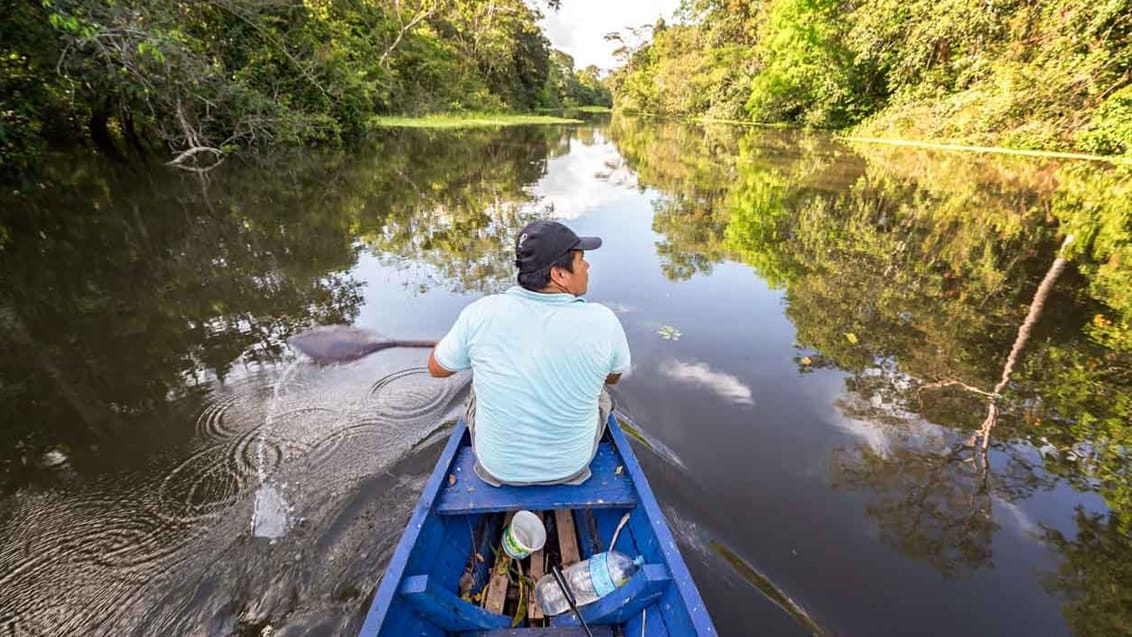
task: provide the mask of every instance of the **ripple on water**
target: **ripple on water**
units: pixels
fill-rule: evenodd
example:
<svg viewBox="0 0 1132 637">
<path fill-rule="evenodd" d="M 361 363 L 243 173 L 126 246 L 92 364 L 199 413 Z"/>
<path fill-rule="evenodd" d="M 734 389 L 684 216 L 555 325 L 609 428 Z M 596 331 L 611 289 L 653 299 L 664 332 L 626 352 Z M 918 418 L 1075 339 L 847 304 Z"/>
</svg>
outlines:
<svg viewBox="0 0 1132 637">
<path fill-rule="evenodd" d="M 136 573 L 143 578 L 154 565 L 167 566 L 184 544 L 190 534 L 181 521 L 171 521 L 161 516 L 135 510 L 107 517 L 102 521 L 107 525 L 91 533 L 90 541 L 99 548 L 92 561 L 112 568 L 121 575 Z"/>
<path fill-rule="evenodd" d="M 0 634 L 25 634 L 98 633 L 140 595 L 148 581 L 177 561 L 176 556 L 191 536 L 181 527 L 169 523 L 154 514 L 143 498 L 155 487 L 143 480 L 124 492 L 119 484 L 107 490 L 97 484 L 60 500 L 58 492 L 27 495 L 5 501 L 10 515 L 0 527 L 0 538 L 5 538 L 0 556 L 0 616 L 4 621 Z"/>
<path fill-rule="evenodd" d="M 158 498 L 163 517 L 168 520 L 183 523 L 190 522 L 221 513 L 233 504 L 248 489 L 249 479 L 241 454 L 233 454 L 233 449 L 240 450 L 242 445 L 220 444 L 198 450 L 175 467 L 162 479 L 158 492 Z M 247 439 L 246 433 L 241 439 Z M 254 476 L 254 466 L 251 471 Z"/>
<path fill-rule="evenodd" d="M 303 455 L 310 450 L 310 445 L 300 440 L 294 439 L 284 433 L 274 430 L 267 436 L 263 435 L 262 425 L 238 437 L 229 448 L 229 460 L 236 471 L 246 476 L 258 476 L 262 470 L 265 475 L 273 472 L 288 459 Z"/>
<path fill-rule="evenodd" d="M 368 419 L 334 431 L 317 442 L 306 461 L 307 467 L 334 467 L 337 473 L 348 472 L 348 465 L 358 461 L 364 464 L 365 473 L 370 473 L 376 468 L 384 466 L 405 450 L 420 436 L 420 432 L 404 427 L 402 423 L 378 419 Z"/>
<path fill-rule="evenodd" d="M 355 419 L 348 411 L 325 407 L 304 405 L 280 411 L 273 418 L 275 427 L 270 433 L 281 440 L 283 444 L 291 446 L 296 450 L 310 450 L 329 432 L 338 429 Z"/>
<path fill-rule="evenodd" d="M 330 461 L 348 441 L 357 440 L 377 436 L 382 430 L 381 421 L 365 421 L 338 428 L 316 442 L 308 458 L 308 462 L 314 466 L 321 466 L 325 463 Z"/>
<path fill-rule="evenodd" d="M 288 382 L 288 391 L 273 404 L 264 400 L 272 382 L 268 375 L 254 374 L 215 392 L 196 422 L 199 445 L 155 477 L 132 480 L 119 475 L 104 484 L 71 485 L 66 492 L 26 493 L 0 501 L 6 512 L 0 521 L 0 634 L 116 633 L 115 625 L 137 625 L 139 609 L 152 606 L 146 599 L 162 589 L 166 574 L 207 567 L 216 551 L 203 546 L 218 528 L 233 527 L 233 512 L 250 503 L 262 474 L 285 479 L 307 491 L 348 497 L 350 487 L 402 455 L 423 435 L 422 424 L 440 417 L 464 384 L 427 379 L 423 368 L 394 372 L 372 384 L 373 374 L 350 383 L 327 382 L 321 374 L 309 379 L 319 387 Z M 268 408 L 274 409 L 271 430 L 264 430 Z M 308 510 L 314 507 L 309 500 L 295 503 Z M 372 528 L 357 536 L 372 539 Z M 228 543 L 233 534 L 222 533 Z"/>
<path fill-rule="evenodd" d="M 158 493 L 159 507 L 165 520 L 180 523 L 191 523 L 222 514 L 239 501 L 250 494 L 260 475 L 269 475 L 287 460 L 304 455 L 312 448 L 309 443 L 289 438 L 278 432 L 273 432 L 270 437 L 261 436 L 262 425 L 245 431 L 234 439 L 198 450 L 173 468 L 161 481 Z"/>
<path fill-rule="evenodd" d="M 260 369 L 228 378 L 223 385 L 217 386 L 208 392 L 209 402 L 197 419 L 196 430 L 201 439 L 208 443 L 226 441 L 261 423 L 264 417 L 264 400 L 268 392 L 272 391 L 277 376 L 264 369 Z"/>
<path fill-rule="evenodd" d="M 402 421 L 435 414 L 449 405 L 461 385 L 450 381 L 439 381 L 429 376 L 426 368 L 411 368 L 392 373 L 378 380 L 370 388 L 368 405 L 379 415 Z"/>
<path fill-rule="evenodd" d="M 198 418 L 196 429 L 199 436 L 205 441 L 221 442 L 237 435 L 246 428 L 247 423 L 241 422 L 239 418 L 231 416 L 234 409 L 242 405 L 249 397 L 238 395 L 229 395 L 216 400 L 207 406 Z"/>
</svg>

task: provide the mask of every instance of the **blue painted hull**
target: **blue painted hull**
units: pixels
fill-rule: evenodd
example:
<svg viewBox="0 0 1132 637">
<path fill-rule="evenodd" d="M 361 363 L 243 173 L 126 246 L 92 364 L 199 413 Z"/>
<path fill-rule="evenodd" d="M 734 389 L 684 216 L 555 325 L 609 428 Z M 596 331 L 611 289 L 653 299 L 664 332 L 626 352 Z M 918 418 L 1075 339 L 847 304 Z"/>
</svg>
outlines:
<svg viewBox="0 0 1132 637">
<path fill-rule="evenodd" d="M 717 634 L 640 466 L 615 418 L 610 417 L 608 431 L 591 466 L 592 477 L 580 486 L 491 487 L 474 476 L 470 439 L 463 422 L 459 422 L 424 490 L 373 599 L 359 635 L 370 637 L 442 637 L 567 635 L 578 620 L 568 613 L 549 619 L 550 627 L 509 630 L 513 618 L 488 611 L 459 596 L 461 580 L 470 570 L 484 578 L 499 538 L 499 511 L 571 509 L 578 520 L 577 529 L 581 558 L 612 548 L 632 556 L 644 556 L 644 566 L 628 582 L 604 598 L 582 608 L 582 613 L 596 633 L 611 634 L 610 627 L 632 636 L 662 637 L 711 636 Z M 627 511 L 631 515 L 614 548 L 607 546 L 619 521 Z M 473 559 L 476 554 L 489 556 L 480 565 Z"/>
</svg>

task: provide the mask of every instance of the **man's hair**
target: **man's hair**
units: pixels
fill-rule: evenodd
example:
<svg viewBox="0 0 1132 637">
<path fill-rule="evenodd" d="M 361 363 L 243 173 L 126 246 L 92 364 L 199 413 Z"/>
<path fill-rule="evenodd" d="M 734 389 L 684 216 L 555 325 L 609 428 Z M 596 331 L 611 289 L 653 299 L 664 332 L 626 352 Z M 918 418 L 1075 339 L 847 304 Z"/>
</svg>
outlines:
<svg viewBox="0 0 1132 637">
<path fill-rule="evenodd" d="M 551 280 L 550 273 L 552 268 L 557 267 L 564 269 L 569 272 L 573 273 L 573 263 L 575 251 L 571 250 L 557 259 L 549 265 L 536 271 L 526 273 L 520 272 L 518 275 L 518 282 L 521 287 L 531 291 L 540 291 L 544 289 L 549 285 Z"/>
</svg>

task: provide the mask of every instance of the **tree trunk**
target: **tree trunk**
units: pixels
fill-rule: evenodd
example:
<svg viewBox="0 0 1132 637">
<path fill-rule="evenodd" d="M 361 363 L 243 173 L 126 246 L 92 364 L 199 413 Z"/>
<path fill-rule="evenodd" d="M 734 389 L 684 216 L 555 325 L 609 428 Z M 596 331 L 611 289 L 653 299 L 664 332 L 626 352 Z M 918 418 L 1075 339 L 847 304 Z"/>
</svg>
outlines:
<svg viewBox="0 0 1132 637">
<path fill-rule="evenodd" d="M 128 110 L 123 110 L 121 118 L 123 133 L 127 141 L 141 159 L 145 159 L 149 154 L 145 145 L 137 132 L 134 119 Z"/>
<path fill-rule="evenodd" d="M 89 121 L 89 128 L 91 139 L 100 150 L 115 161 L 126 162 L 125 158 L 116 145 L 108 127 L 110 112 L 104 107 L 92 111 Z"/>
</svg>

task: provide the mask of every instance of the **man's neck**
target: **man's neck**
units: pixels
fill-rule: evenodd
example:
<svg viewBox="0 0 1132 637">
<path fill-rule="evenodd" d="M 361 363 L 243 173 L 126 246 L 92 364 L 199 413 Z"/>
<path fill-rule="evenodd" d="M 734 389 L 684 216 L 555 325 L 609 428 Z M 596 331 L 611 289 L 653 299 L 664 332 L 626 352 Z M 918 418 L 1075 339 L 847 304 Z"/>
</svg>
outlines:
<svg viewBox="0 0 1132 637">
<path fill-rule="evenodd" d="M 573 295 L 569 291 L 562 288 L 551 285 L 539 290 L 534 291 L 540 294 L 569 294 Z"/>
</svg>

